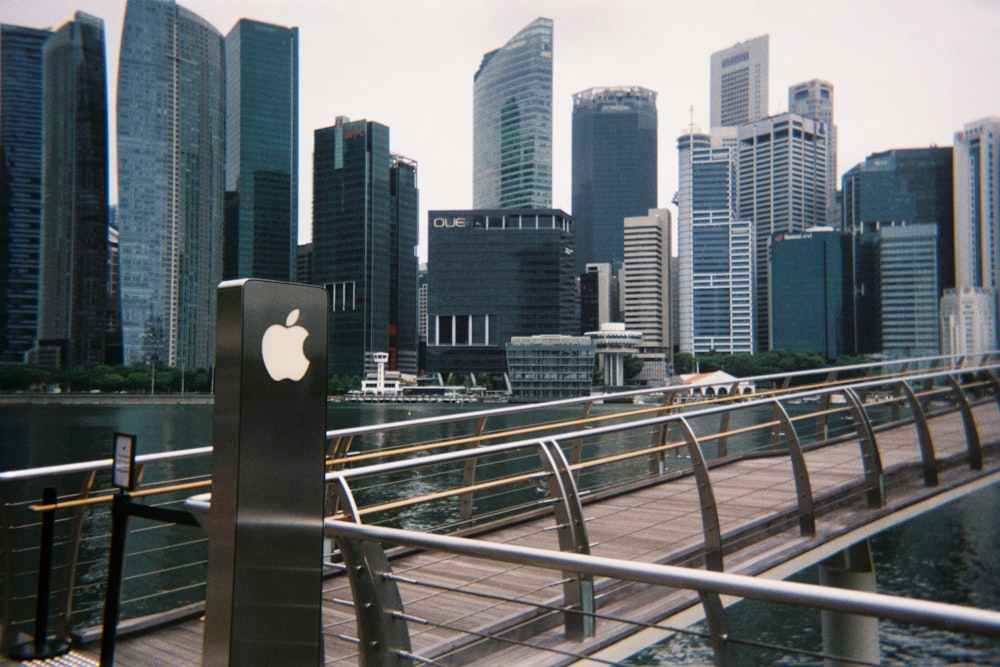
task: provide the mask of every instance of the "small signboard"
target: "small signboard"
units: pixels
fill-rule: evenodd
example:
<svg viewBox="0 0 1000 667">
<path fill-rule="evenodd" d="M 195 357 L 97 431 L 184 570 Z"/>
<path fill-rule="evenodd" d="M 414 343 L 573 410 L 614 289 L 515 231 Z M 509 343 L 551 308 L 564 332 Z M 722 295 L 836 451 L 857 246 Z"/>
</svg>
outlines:
<svg viewBox="0 0 1000 667">
<path fill-rule="evenodd" d="M 113 485 L 125 491 L 132 491 L 135 483 L 135 454 L 136 436 L 122 433 L 114 433 L 114 458 Z"/>
</svg>

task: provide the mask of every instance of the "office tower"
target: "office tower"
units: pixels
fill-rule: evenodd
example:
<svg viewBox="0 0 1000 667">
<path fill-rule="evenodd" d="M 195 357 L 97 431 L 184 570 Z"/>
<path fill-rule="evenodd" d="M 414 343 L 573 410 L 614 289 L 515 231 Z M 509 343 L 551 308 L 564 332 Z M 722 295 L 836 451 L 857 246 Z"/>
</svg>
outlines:
<svg viewBox="0 0 1000 667">
<path fill-rule="evenodd" d="M 459 374 L 482 373 L 500 376 L 507 372 L 504 346 L 512 337 L 551 334 L 573 335 L 579 330 L 579 314 L 576 305 L 572 218 L 562 211 L 550 209 L 429 211 L 428 239 L 428 371 Z"/>
<path fill-rule="evenodd" d="M 853 286 L 851 267 L 851 238 L 849 234 L 818 228 L 799 234 L 776 234 L 772 239 L 769 283 L 771 310 L 771 349 L 816 353 L 828 360 L 834 360 L 843 355 L 853 353 L 852 302 Z"/>
<path fill-rule="evenodd" d="M 312 284 L 312 251 L 313 247 L 311 243 L 299 245 L 297 253 L 297 264 L 296 281 L 305 284 Z"/>
<path fill-rule="evenodd" d="M 678 349 L 696 355 L 712 352 L 751 353 L 756 348 L 753 322 L 753 291 L 754 243 L 752 222 L 736 216 L 736 150 L 729 138 L 732 133 L 713 130 L 711 135 L 690 132 L 678 138 L 679 167 L 678 216 Z"/>
<path fill-rule="evenodd" d="M 763 35 L 711 54 L 710 127 L 744 125 L 764 118 L 768 115 L 769 73 L 769 35 Z"/>
<path fill-rule="evenodd" d="M 825 122 L 787 113 L 766 118 L 738 128 L 738 158 L 736 212 L 738 219 L 752 221 L 754 238 L 754 338 L 758 350 L 766 349 L 769 339 L 768 245 L 774 233 L 800 233 L 811 227 L 824 225 L 827 215 L 827 162 L 829 158 Z"/>
<path fill-rule="evenodd" d="M 0 290 L 0 362 L 21 363 L 35 344 L 38 312 L 39 251 L 42 201 L 42 89 L 43 46 L 51 31 L 10 25 L 0 25 L 0 194 Z"/>
<path fill-rule="evenodd" d="M 956 287 L 983 287 L 991 290 L 1000 297 L 1000 117 L 989 117 L 966 124 L 962 132 L 956 133 L 954 143 L 954 182 Z M 995 322 L 994 330 L 1000 335 L 1000 322 Z M 996 312 L 1000 318 L 1000 306 Z"/>
<path fill-rule="evenodd" d="M 903 357 L 935 355 L 940 353 L 939 323 L 939 299 L 941 294 L 938 279 L 937 226 L 932 224 L 881 226 L 878 233 L 879 293 L 881 329 L 881 351 L 889 357 Z"/>
<path fill-rule="evenodd" d="M 119 213 L 121 254 L 122 316 L 126 364 L 156 362 L 179 367 L 207 367 L 214 361 L 215 295 L 221 276 L 224 177 L 224 88 L 222 35 L 202 18 L 169 0 L 128 0 L 122 32 L 117 99 Z"/>
<path fill-rule="evenodd" d="M 872 154 L 844 174 L 842 181 L 842 229 L 854 237 L 854 266 L 855 298 L 854 316 L 856 352 L 860 354 L 880 353 L 881 347 L 878 247 L 880 240 L 877 229 L 895 224 L 935 224 L 939 229 L 937 263 L 939 270 L 938 281 L 942 289 L 955 287 L 953 158 L 951 148 L 928 147 L 915 149 L 895 149 Z"/>
<path fill-rule="evenodd" d="M 591 395 L 594 373 L 595 347 L 589 336 L 549 335 L 515 336 L 505 345 L 511 390 L 511 400 L 515 402 L 528 401 L 549 401 L 565 398 L 582 397 Z"/>
<path fill-rule="evenodd" d="M 414 253 L 418 226 L 416 164 L 389 152 L 389 127 L 376 122 L 338 117 L 334 126 L 315 130 L 313 209 L 313 283 L 325 285 L 331 295 L 329 374 L 343 377 L 360 376 L 375 368 L 371 357 L 372 353 L 388 353 L 388 369 L 416 374 L 417 260 Z"/>
<path fill-rule="evenodd" d="M 836 228 L 840 225 L 841 217 L 837 204 L 837 129 L 834 123 L 834 87 L 830 82 L 814 79 L 790 86 L 788 96 L 788 111 L 794 114 L 820 121 L 826 124 L 827 148 L 828 157 L 826 181 L 828 208 L 826 225 Z"/>
<path fill-rule="evenodd" d="M 600 330 L 601 325 L 611 322 L 621 322 L 619 279 L 613 272 L 610 264 L 602 263 L 586 264 L 584 272 L 580 275 L 581 333 Z"/>
<path fill-rule="evenodd" d="M 108 291 L 108 155 L 106 71 L 104 47 L 104 25 L 101 19 L 78 12 L 73 19 L 57 29 L 44 45 L 43 90 L 43 134 L 42 217 L 40 250 L 38 335 L 39 359 L 58 359 L 59 365 L 94 365 L 104 363 L 120 363 L 121 359 L 107 358 L 105 346 L 112 320 Z"/>
<path fill-rule="evenodd" d="M 519 32 L 502 47 L 486 53 L 474 77 L 473 142 L 473 206 L 478 209 L 495 208 L 551 207 L 552 191 L 552 89 L 553 23 L 551 19 L 538 18 Z"/>
<path fill-rule="evenodd" d="M 643 361 L 642 381 L 664 384 L 667 378 L 667 369 L 672 363 L 672 350 L 670 313 L 670 291 L 672 277 L 669 273 L 671 254 L 671 217 L 668 209 L 650 209 L 646 216 L 625 217 L 624 222 L 624 264 L 623 268 L 624 318 L 626 329 L 642 333 L 642 342 L 637 354 Z"/>
<path fill-rule="evenodd" d="M 297 256 L 298 124 L 298 30 L 241 18 L 225 38 L 226 114 L 225 221 L 223 255 L 223 277 L 227 279 L 249 277 L 286 281 L 295 280 Z"/>
<path fill-rule="evenodd" d="M 947 355 L 958 355 L 967 356 L 987 353 L 994 351 L 996 338 L 995 323 L 996 298 L 992 290 L 967 286 L 959 289 L 945 289 L 941 301 L 941 353 Z"/>
<path fill-rule="evenodd" d="M 656 92 L 635 86 L 627 87 L 593 88 L 573 95 L 572 146 L 572 211 L 576 227 L 576 272 L 581 275 L 588 263 L 609 263 L 617 273 L 623 260 L 623 219 L 630 216 L 641 216 L 657 206 L 657 125 Z"/>
</svg>

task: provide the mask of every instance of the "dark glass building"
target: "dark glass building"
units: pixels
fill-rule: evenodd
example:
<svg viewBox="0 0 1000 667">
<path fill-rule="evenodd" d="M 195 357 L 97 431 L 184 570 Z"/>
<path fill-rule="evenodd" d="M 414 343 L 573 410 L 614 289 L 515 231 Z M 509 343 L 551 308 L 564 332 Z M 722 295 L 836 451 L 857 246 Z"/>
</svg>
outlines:
<svg viewBox="0 0 1000 667">
<path fill-rule="evenodd" d="M 50 31 L 10 25 L 0 25 L 0 361 L 20 363 L 34 346 L 37 332 L 39 263 L 42 192 L 42 75 L 44 42 L 52 35 Z"/>
<path fill-rule="evenodd" d="M 842 229 L 852 234 L 854 240 L 855 324 L 856 351 L 863 354 L 882 352 L 881 297 L 879 260 L 880 228 L 902 224 L 935 224 L 938 230 L 937 281 L 940 290 L 955 287 L 953 148 L 930 147 L 915 149 L 895 149 L 873 154 L 844 174 L 842 181 Z"/>
<path fill-rule="evenodd" d="M 418 195 L 415 162 L 389 154 L 389 127 L 375 122 L 339 117 L 334 126 L 315 130 L 313 208 L 313 246 L 312 259 L 313 283 L 326 286 L 331 298 L 329 373 L 340 376 L 361 375 L 374 368 L 370 354 L 381 351 L 389 354 L 389 369 L 416 374 L 417 266 Z"/>
<path fill-rule="evenodd" d="M 110 328 L 116 320 L 111 307 L 109 284 L 108 126 L 104 28 L 102 19 L 78 12 L 73 20 L 63 25 L 49 38 L 44 47 L 43 102 L 43 160 L 38 339 L 41 359 L 58 359 L 58 364 L 81 365 L 121 362 L 118 338 Z M 110 358 L 107 347 L 119 352 L 118 358 Z"/>
<path fill-rule="evenodd" d="M 297 259 L 298 86 L 298 30 L 241 18 L 225 38 L 226 106 L 226 194 L 223 257 L 223 279 L 251 277 L 284 281 L 295 280 Z"/>
<path fill-rule="evenodd" d="M 646 215 L 648 210 L 657 208 L 657 125 L 656 92 L 633 86 L 625 87 L 595 88 L 575 94 L 572 125 L 572 212 L 576 227 L 576 272 L 583 274 L 587 263 L 609 263 L 617 273 L 623 261 L 624 243 L 623 220 L 627 217 Z"/>
<path fill-rule="evenodd" d="M 428 326 L 427 371 L 445 374 L 487 373 L 498 376 L 506 372 L 505 344 L 513 337 L 546 334 L 575 335 L 580 327 L 575 290 L 574 236 L 572 218 L 562 211 L 550 209 L 433 211 L 428 212 Z"/>
<path fill-rule="evenodd" d="M 852 321 L 851 238 L 849 234 L 831 231 L 808 231 L 794 234 L 780 233 L 773 235 L 770 247 L 771 333 L 771 349 L 817 353 L 830 361 L 842 355 L 853 353 Z"/>
</svg>

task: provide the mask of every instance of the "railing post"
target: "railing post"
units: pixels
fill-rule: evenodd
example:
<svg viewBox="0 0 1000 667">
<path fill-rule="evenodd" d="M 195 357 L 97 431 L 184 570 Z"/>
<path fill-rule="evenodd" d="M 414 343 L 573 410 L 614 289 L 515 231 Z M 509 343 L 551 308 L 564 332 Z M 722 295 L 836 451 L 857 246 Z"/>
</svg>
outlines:
<svg viewBox="0 0 1000 667">
<path fill-rule="evenodd" d="M 575 480 L 559 444 L 553 440 L 539 441 L 539 454 L 548 473 L 548 483 L 554 503 L 555 516 L 558 526 L 557 532 L 560 550 L 578 554 L 590 554 L 590 547 L 585 526 L 583 512 Z M 593 575 L 566 571 L 564 575 L 565 632 L 567 639 L 580 640 L 595 635 Z"/>
<path fill-rule="evenodd" d="M 854 389 L 849 387 L 844 389 L 844 394 L 851 405 L 855 416 L 857 433 L 860 443 L 862 460 L 866 483 L 866 494 L 868 508 L 879 508 L 885 506 L 886 494 L 884 472 L 873 428 L 861 401 Z"/>
<path fill-rule="evenodd" d="M 909 383 L 903 380 L 897 386 L 902 389 L 910 405 L 918 435 L 918 441 L 920 445 L 925 486 L 938 486 L 939 480 L 937 462 L 932 438 L 923 407 Z"/>
<path fill-rule="evenodd" d="M 729 631 L 728 622 L 725 608 L 718 593 L 699 591 L 699 595 L 705 614 L 710 634 L 710 639 L 714 654 L 714 662 L 717 667 L 733 667 L 739 664 L 728 641 Z"/>
<path fill-rule="evenodd" d="M 473 507 L 474 495 L 472 491 L 464 492 L 460 497 L 460 517 L 462 521 L 470 521 L 473 515 Z M 470 457 L 465 461 L 463 476 L 463 487 L 470 487 L 475 483 L 476 471 L 478 461 L 478 457 Z M 488 417 L 484 416 L 477 420 L 475 434 L 476 440 L 469 444 L 469 449 L 474 449 L 480 446 L 480 439 L 484 432 Z"/>
<path fill-rule="evenodd" d="M 718 571 L 724 571 L 723 555 L 718 510 L 706 463 L 696 435 L 685 418 L 681 417 L 678 420 L 686 440 L 694 471 L 699 497 L 702 517 L 705 548 L 706 569 Z"/>
<path fill-rule="evenodd" d="M 793 471 L 798 503 L 800 532 L 802 536 L 815 536 L 815 514 L 810 480 L 800 441 L 785 407 L 779 401 L 774 400 L 775 413 L 782 422 L 784 430 L 789 434 L 787 439 L 789 456 Z"/>
<path fill-rule="evenodd" d="M 970 469 L 977 470 L 983 470 L 983 457 L 980 437 L 971 407 L 958 379 L 952 374 L 948 374 L 947 379 L 954 392 L 958 406 L 962 415 L 966 436 Z"/>
</svg>

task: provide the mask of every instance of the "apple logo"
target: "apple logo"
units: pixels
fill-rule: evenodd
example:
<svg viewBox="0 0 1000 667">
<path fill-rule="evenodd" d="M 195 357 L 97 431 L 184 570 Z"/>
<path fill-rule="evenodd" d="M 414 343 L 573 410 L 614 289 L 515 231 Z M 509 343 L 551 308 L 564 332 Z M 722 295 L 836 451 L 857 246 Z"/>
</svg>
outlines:
<svg viewBox="0 0 1000 667">
<path fill-rule="evenodd" d="M 275 381 L 288 379 L 296 382 L 302 379 L 309 367 L 310 362 L 303 352 L 303 345 L 309 334 L 308 330 L 295 324 L 299 318 L 300 309 L 293 309 L 286 318 L 285 325 L 274 324 L 267 328 L 261 340 L 261 351 L 265 367 L 271 378 Z"/>
</svg>

